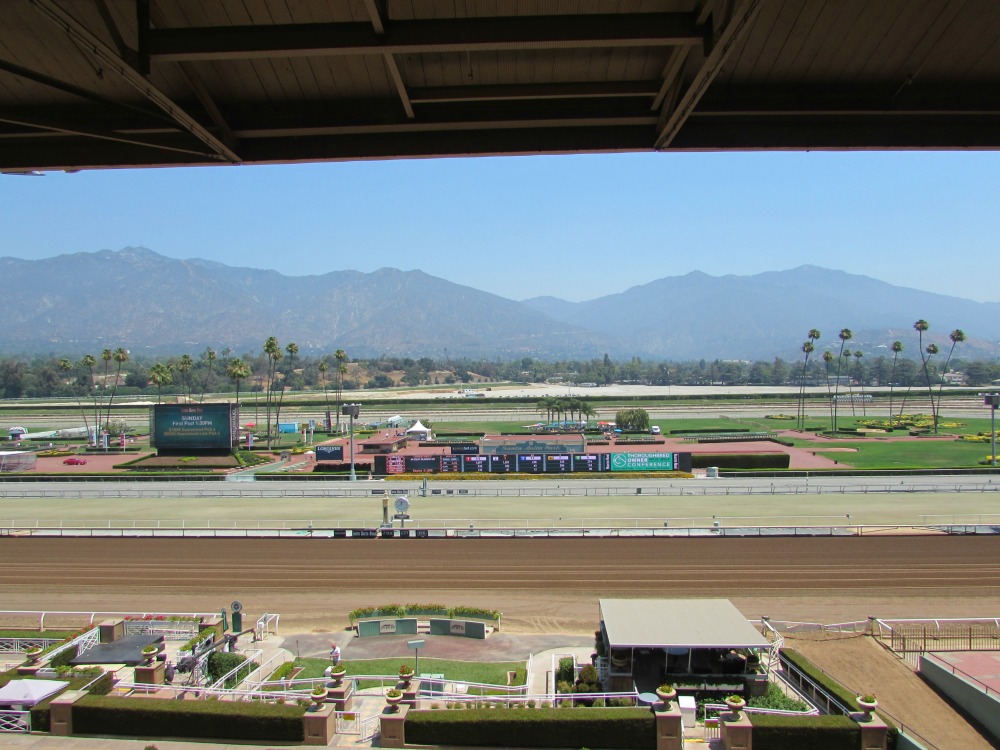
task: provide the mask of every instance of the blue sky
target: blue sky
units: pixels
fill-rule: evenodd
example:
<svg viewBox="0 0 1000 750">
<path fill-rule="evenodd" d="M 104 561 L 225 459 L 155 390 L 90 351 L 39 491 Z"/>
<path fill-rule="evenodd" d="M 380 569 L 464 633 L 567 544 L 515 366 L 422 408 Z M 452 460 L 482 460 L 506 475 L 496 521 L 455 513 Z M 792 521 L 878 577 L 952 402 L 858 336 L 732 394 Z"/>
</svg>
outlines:
<svg viewBox="0 0 1000 750">
<path fill-rule="evenodd" d="M 0 255 L 31 259 L 140 245 L 172 258 L 206 258 L 230 265 L 271 268 L 290 275 L 319 274 L 336 270 L 414 269 L 516 300 L 546 294 L 576 301 L 614 293 L 655 279 L 699 270 L 713 275 L 750 274 L 811 264 L 874 277 L 894 284 L 983 301 L 1000 301 L 995 269 L 1000 228 L 1000 153 L 964 152 L 636 154 L 450 159 L 188 169 L 112 170 L 28 177 L 0 176 L 0 213 L 5 231 Z"/>
</svg>

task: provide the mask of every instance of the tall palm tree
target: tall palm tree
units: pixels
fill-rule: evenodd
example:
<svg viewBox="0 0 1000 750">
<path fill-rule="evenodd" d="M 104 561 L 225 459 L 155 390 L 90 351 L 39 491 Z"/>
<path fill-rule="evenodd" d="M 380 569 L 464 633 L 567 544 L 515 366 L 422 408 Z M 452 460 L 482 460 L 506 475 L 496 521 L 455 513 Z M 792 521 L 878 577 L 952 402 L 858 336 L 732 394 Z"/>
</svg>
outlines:
<svg viewBox="0 0 1000 750">
<path fill-rule="evenodd" d="M 853 354 L 851 350 L 845 348 L 842 352 L 842 356 L 846 363 L 846 371 L 848 396 L 851 406 L 852 416 L 855 416 L 855 408 L 853 396 L 853 380 L 850 374 L 850 366 Z"/>
<path fill-rule="evenodd" d="M 940 376 L 937 399 L 937 407 L 934 413 L 934 430 L 936 435 L 938 432 L 938 420 L 940 412 L 944 377 L 947 373 L 948 369 L 956 344 L 966 340 L 966 334 L 960 329 L 955 329 L 949 335 L 951 346 Z"/>
<path fill-rule="evenodd" d="M 934 403 L 928 368 L 928 347 L 924 347 L 922 340 L 923 338 L 923 333 L 929 330 L 929 324 L 925 319 L 920 319 L 913 324 L 913 328 L 918 332 L 918 345 L 921 358 L 922 369 L 928 391 L 931 397 L 931 409 L 933 415 L 934 409 Z"/>
<path fill-rule="evenodd" d="M 856 366 L 856 373 L 861 392 L 861 400 L 863 416 L 866 416 L 865 394 L 864 385 L 864 372 L 862 366 L 861 360 L 864 355 L 861 350 L 855 350 L 854 355 Z"/>
<path fill-rule="evenodd" d="M 932 414 L 932 420 L 935 425 L 937 424 L 937 408 L 934 396 L 929 369 L 930 359 L 939 352 L 939 348 L 935 343 L 930 343 L 925 348 L 926 357 L 924 359 L 924 366 L 925 380 L 928 391 Z"/>
<path fill-rule="evenodd" d="M 288 370 L 288 375 L 282 380 L 282 384 L 279 393 L 278 402 L 276 412 L 276 425 L 280 419 L 280 411 L 283 404 L 283 397 L 285 390 L 285 386 L 290 380 L 294 372 L 294 357 L 299 351 L 298 344 L 291 342 L 284 348 L 289 357 Z"/>
<path fill-rule="evenodd" d="M 830 382 L 830 363 L 833 361 L 834 357 L 833 353 L 827 350 L 823 353 L 822 357 L 825 368 L 826 382 L 828 397 L 828 406 L 832 426 L 834 403 L 832 396 Z"/>
<path fill-rule="evenodd" d="M 104 363 L 104 372 L 102 382 L 103 389 L 107 390 L 107 380 L 110 364 L 113 358 L 113 350 L 106 348 L 102 350 L 101 358 Z M 101 400 L 102 404 L 101 413 L 99 419 L 98 430 L 106 423 L 103 414 L 103 394 Z M 107 417 L 109 420 L 110 412 Z"/>
<path fill-rule="evenodd" d="M 893 425 L 893 391 L 895 380 L 895 373 L 897 360 L 899 355 L 904 349 L 903 343 L 897 340 L 892 343 L 891 348 L 893 353 L 893 357 L 890 377 L 889 420 L 888 426 L 891 428 Z"/>
<path fill-rule="evenodd" d="M 334 357 L 337 363 L 337 374 L 336 389 L 337 399 L 336 422 L 336 430 L 339 434 L 340 424 L 340 415 L 342 402 L 343 382 L 343 377 L 346 372 L 346 367 L 347 353 L 342 349 L 337 349 L 334 353 Z"/>
<path fill-rule="evenodd" d="M 229 379 L 235 381 L 236 385 L 236 401 L 237 409 L 239 406 L 240 382 L 251 375 L 251 367 L 241 359 L 237 358 L 229 361 L 226 367 L 226 374 Z"/>
<path fill-rule="evenodd" d="M 804 429 L 805 417 L 804 394 L 805 382 L 809 358 L 815 348 L 813 334 L 815 333 L 817 339 L 819 336 L 819 331 L 813 328 L 809 333 L 809 340 L 803 343 L 802 348 L 804 355 L 804 360 L 802 372 L 800 378 L 799 403 L 796 424 L 796 429 Z"/>
<path fill-rule="evenodd" d="M 268 366 L 267 371 L 267 377 L 265 382 L 266 392 L 266 425 L 267 447 L 271 448 L 271 406 L 272 386 L 275 375 L 277 363 L 282 358 L 282 352 L 275 336 L 271 336 L 266 339 L 263 350 L 267 357 Z"/>
<path fill-rule="evenodd" d="M 125 362 L 129 361 L 130 353 L 127 349 L 120 347 L 115 349 L 112 355 L 117 365 L 115 380 L 111 396 L 108 403 L 107 416 L 108 423 L 110 423 L 111 406 L 116 394 L 122 366 Z"/>
<path fill-rule="evenodd" d="M 330 410 L 327 385 L 326 374 L 328 370 L 328 365 L 325 358 L 320 360 L 317 367 L 319 373 L 321 386 L 323 388 L 324 396 L 325 413 L 326 417 L 324 421 L 326 422 L 327 429 L 329 429 L 333 426 L 329 423 L 329 414 Z"/>
<path fill-rule="evenodd" d="M 94 398 L 95 420 L 94 445 L 96 446 L 97 433 L 100 416 L 94 373 L 94 369 L 97 360 L 93 355 L 87 354 L 80 360 L 80 366 L 87 368 L 89 372 L 90 386 L 90 391 L 93 398 Z"/>
<path fill-rule="evenodd" d="M 162 386 L 171 384 L 173 380 L 172 375 L 171 367 L 161 362 L 158 362 L 150 368 L 149 375 L 150 382 L 157 386 L 157 405 L 161 402 Z"/>
<path fill-rule="evenodd" d="M 838 401 L 841 372 L 841 365 L 843 358 L 844 347 L 847 341 L 851 340 L 853 336 L 852 330 L 845 328 L 839 332 L 838 336 L 841 340 L 840 353 L 838 357 L 838 364 L 837 377 L 835 385 L 835 389 L 833 411 L 833 432 L 836 433 L 838 425 L 838 421 L 839 405 Z"/>
<path fill-rule="evenodd" d="M 208 367 L 205 379 L 203 380 L 202 387 L 202 392 L 200 401 L 204 402 L 207 390 L 213 376 L 214 364 L 217 358 L 216 352 L 210 347 L 207 347 L 202 354 L 203 359 L 208 362 Z"/>
<path fill-rule="evenodd" d="M 72 372 L 74 365 L 68 358 L 61 358 L 58 363 L 58 368 L 65 376 Z M 85 423 L 85 427 L 89 436 L 89 423 L 86 412 L 80 400 L 78 392 L 76 394 L 76 399 Z"/>
<path fill-rule="evenodd" d="M 186 384 L 188 388 L 188 400 L 191 400 L 193 391 L 193 384 L 188 375 L 193 366 L 193 360 L 189 354 L 183 354 L 178 361 L 177 368 L 182 377 L 182 384 Z"/>
</svg>

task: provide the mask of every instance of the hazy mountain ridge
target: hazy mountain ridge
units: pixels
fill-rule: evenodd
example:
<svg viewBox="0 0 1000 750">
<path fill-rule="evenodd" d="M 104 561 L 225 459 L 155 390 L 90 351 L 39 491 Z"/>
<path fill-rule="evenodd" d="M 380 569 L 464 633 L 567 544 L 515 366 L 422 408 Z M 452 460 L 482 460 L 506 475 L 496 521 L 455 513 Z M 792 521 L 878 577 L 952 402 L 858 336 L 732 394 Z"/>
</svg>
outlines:
<svg viewBox="0 0 1000 750">
<path fill-rule="evenodd" d="M 851 327 L 855 337 L 848 347 L 878 353 L 896 339 L 903 340 L 909 357 L 917 354 L 913 320 L 927 319 L 932 327 L 925 341 L 948 345 L 947 332 L 961 327 L 969 337 L 960 357 L 992 357 L 1000 353 L 1000 303 L 982 303 L 899 287 L 863 276 L 811 266 L 746 276 L 713 276 L 700 272 L 654 280 L 619 293 L 577 303 L 547 296 L 518 302 L 416 271 L 383 268 L 373 272 L 337 271 L 321 275 L 293 277 L 275 271 L 227 266 L 213 261 L 169 259 L 145 248 L 79 253 L 34 261 L 0 257 L 0 272 L 17 299 L 5 312 L 0 352 L 52 352 L 66 355 L 121 346 L 157 354 L 231 346 L 235 351 L 256 350 L 267 336 L 298 343 L 304 354 L 343 348 L 355 355 L 536 357 L 547 358 L 602 356 L 683 359 L 768 359 L 776 355 L 795 359 L 810 327 L 823 331 L 817 350 L 839 346 L 838 330 Z"/>
</svg>

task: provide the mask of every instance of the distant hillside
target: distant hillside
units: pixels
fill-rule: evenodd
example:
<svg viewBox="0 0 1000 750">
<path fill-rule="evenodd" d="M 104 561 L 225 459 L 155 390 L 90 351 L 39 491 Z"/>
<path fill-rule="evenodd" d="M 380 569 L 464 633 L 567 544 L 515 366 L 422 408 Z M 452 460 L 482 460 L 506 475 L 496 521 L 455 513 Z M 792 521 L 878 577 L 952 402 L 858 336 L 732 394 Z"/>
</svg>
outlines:
<svg viewBox="0 0 1000 750">
<path fill-rule="evenodd" d="M 809 266 L 748 276 L 713 277 L 700 272 L 659 279 L 619 293 L 576 304 L 550 296 L 517 302 L 418 272 L 384 268 L 372 273 L 343 271 L 293 278 L 273 271 L 234 267 L 204 260 L 173 260 L 141 247 L 113 252 L 78 253 L 37 261 L 0 258 L 0 275 L 16 303 L 8 305 L 3 318 L 0 353 L 45 352 L 69 355 L 119 346 L 150 354 L 195 351 L 204 347 L 258 350 L 267 335 L 298 343 L 303 354 L 345 349 L 354 355 L 586 358 L 609 354 L 618 360 L 635 356 L 676 360 L 796 358 L 809 328 L 821 329 L 817 350 L 838 345 L 837 332 L 845 326 L 855 332 L 850 348 L 879 354 L 896 338 L 904 341 L 907 356 L 917 356 L 912 323 L 922 317 L 931 323 L 928 340 L 946 346 L 948 331 L 961 327 L 970 339 L 960 348 L 962 358 L 1000 355 L 1000 304 L 976 302 L 898 287 L 863 276 Z"/>
<path fill-rule="evenodd" d="M 520 303 L 421 273 L 384 268 L 369 274 L 346 270 L 318 276 L 291 277 L 272 271 L 230 267 L 208 261 L 170 259 L 143 248 L 127 248 L 117 252 L 80 253 L 35 261 L 0 258 L 0 275 L 23 303 L 6 310 L 1 347 L 6 351 L 78 351 L 117 346 L 152 352 L 173 352 L 205 346 L 257 349 L 269 334 L 283 342 L 296 340 L 303 352 L 344 348 L 356 355 L 397 355 L 582 356 L 603 348 L 603 338 L 552 319 Z"/>
<path fill-rule="evenodd" d="M 705 358 L 758 359 L 779 355 L 796 357 L 810 327 L 824 333 L 816 348 L 839 346 L 838 331 L 849 327 L 855 336 L 848 348 L 876 351 L 897 339 L 903 341 L 909 356 L 916 356 L 913 323 L 922 317 L 932 325 L 925 341 L 946 345 L 949 331 L 959 327 L 971 338 L 962 347 L 962 356 L 992 357 L 1000 353 L 1000 306 L 899 287 L 863 276 L 806 265 L 792 270 L 745 276 L 712 277 L 701 272 L 659 279 L 615 294 L 576 304 L 550 297 L 528 299 L 524 303 L 552 317 L 613 336 L 624 351 L 643 356 L 655 356 L 681 360 Z"/>
</svg>

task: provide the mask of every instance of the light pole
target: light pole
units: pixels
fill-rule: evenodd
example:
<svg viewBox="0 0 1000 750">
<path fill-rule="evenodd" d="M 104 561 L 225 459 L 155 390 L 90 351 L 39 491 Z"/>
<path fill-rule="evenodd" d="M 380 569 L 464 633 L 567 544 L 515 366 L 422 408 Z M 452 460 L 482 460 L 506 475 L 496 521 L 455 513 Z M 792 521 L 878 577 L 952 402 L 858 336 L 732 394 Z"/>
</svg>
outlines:
<svg viewBox="0 0 1000 750">
<path fill-rule="evenodd" d="M 997 409 L 1000 404 L 1000 393 L 984 394 L 984 404 L 991 407 L 991 462 L 993 467 L 997 467 L 996 446 L 996 431 L 995 422 Z"/>
<path fill-rule="evenodd" d="M 355 461 L 354 440 L 354 419 L 359 416 L 360 403 L 352 403 L 350 404 L 343 404 L 341 410 L 341 414 L 349 417 L 350 443 L 350 481 L 356 481 Z"/>
</svg>

